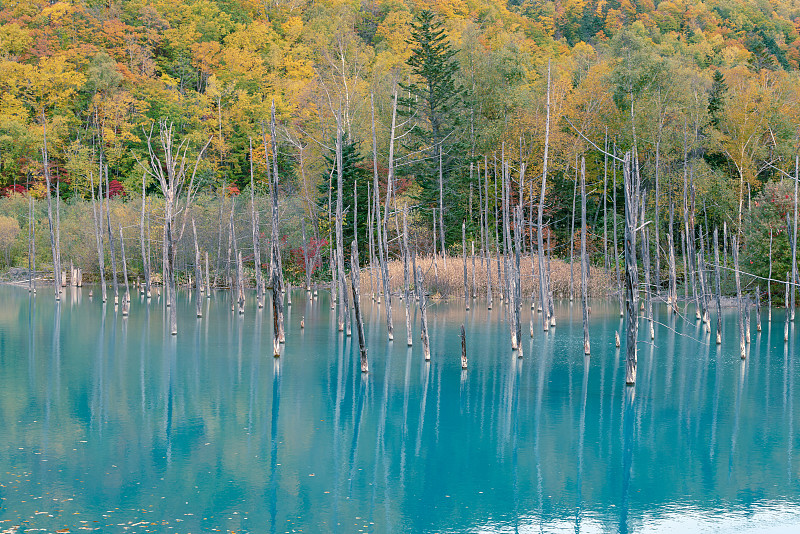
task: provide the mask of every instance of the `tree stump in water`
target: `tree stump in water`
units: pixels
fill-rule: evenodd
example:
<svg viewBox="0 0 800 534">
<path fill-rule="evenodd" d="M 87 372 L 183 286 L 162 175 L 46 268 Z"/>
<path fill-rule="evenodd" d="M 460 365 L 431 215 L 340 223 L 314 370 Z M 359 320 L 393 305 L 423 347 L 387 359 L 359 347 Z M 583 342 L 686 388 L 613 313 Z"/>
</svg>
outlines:
<svg viewBox="0 0 800 534">
<path fill-rule="evenodd" d="M 360 308 L 360 272 L 357 245 L 357 241 L 354 239 L 351 244 L 351 283 L 356 323 L 360 353 L 360 364 L 362 373 L 367 373 L 368 369 L 367 350 L 365 342 L 365 338 Z"/>
<path fill-rule="evenodd" d="M 467 369 L 467 359 L 466 346 L 465 329 L 463 323 L 461 326 L 461 335 L 460 333 L 461 341 L 461 365 L 462 369 Z"/>
</svg>

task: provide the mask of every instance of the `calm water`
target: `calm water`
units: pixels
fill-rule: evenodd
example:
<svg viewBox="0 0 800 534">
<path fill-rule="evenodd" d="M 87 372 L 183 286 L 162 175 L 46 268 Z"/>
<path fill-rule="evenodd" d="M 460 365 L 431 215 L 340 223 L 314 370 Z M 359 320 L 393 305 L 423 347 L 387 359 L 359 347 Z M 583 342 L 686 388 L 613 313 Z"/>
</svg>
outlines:
<svg viewBox="0 0 800 534">
<path fill-rule="evenodd" d="M 402 303 L 394 301 L 395 342 L 386 341 L 382 307 L 363 299 L 371 373 L 360 374 L 356 339 L 338 333 L 326 294 L 311 303 L 298 291 L 287 314 L 287 342 L 281 359 L 272 358 L 270 308 L 258 313 L 250 299 L 245 316 L 232 314 L 222 292 L 205 301 L 205 318 L 197 320 L 186 292 L 180 295 L 178 337 L 166 336 L 163 303 L 134 300 L 129 318 L 88 297 L 88 289 L 68 291 L 59 306 L 45 289 L 32 301 L 24 288 L 0 287 L 0 533 L 18 524 L 30 531 L 97 529 L 106 532 L 225 532 L 570 532 L 796 531 L 800 526 L 800 406 L 794 394 L 798 373 L 795 330 L 783 344 L 783 311 L 773 313 L 773 328 L 754 335 L 747 361 L 739 360 L 734 311 L 724 312 L 725 338 L 720 349 L 694 324 L 659 313 L 655 345 L 641 341 L 636 388 L 625 388 L 623 356 L 614 347 L 614 330 L 622 328 L 616 305 L 595 302 L 591 322 L 592 356 L 583 358 L 580 306 L 560 303 L 556 331 L 524 338 L 524 360 L 512 355 L 500 306 L 489 313 L 481 302 L 465 315 L 459 302 L 430 307 L 432 362 L 422 362 L 417 321 L 414 348 L 406 348 Z M 461 372 L 458 331 L 463 320 L 467 327 L 469 370 Z"/>
</svg>

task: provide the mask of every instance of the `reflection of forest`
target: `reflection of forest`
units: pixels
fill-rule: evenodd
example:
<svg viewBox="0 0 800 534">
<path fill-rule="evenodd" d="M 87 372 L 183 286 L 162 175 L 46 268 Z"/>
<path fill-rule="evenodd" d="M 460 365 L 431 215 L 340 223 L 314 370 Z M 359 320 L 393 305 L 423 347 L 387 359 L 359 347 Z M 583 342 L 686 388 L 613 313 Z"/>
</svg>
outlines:
<svg viewBox="0 0 800 534">
<path fill-rule="evenodd" d="M 386 344 L 379 306 L 363 300 L 371 371 L 366 377 L 360 373 L 356 340 L 341 337 L 324 297 L 312 303 L 299 297 L 287 312 L 287 345 L 280 361 L 271 357 L 269 311 L 232 315 L 221 296 L 206 302 L 205 318 L 194 321 L 194 305 L 182 293 L 178 308 L 186 327 L 179 337 L 165 336 L 165 311 L 155 299 L 148 307 L 135 298 L 129 318 L 84 296 L 77 306 L 43 297 L 30 304 L 27 291 L 0 287 L 5 312 L 0 317 L 0 424 L 4 437 L 0 452 L 5 520 L 32 517 L 43 527 L 113 516 L 114 523 L 181 519 L 181 530 L 292 528 L 352 531 L 354 526 L 378 531 L 464 530 L 482 525 L 488 530 L 540 524 L 626 530 L 668 517 L 678 506 L 702 516 L 799 500 L 794 453 L 794 332 L 788 347 L 783 344 L 781 313 L 775 312 L 774 327 L 753 338 L 748 360 L 739 361 L 734 314 L 725 317 L 723 348 L 694 341 L 704 336 L 695 324 L 660 316 L 659 320 L 677 331 L 658 325 L 655 345 L 641 345 L 636 389 L 624 386 L 624 362 L 613 347 L 614 331 L 621 328 L 616 304 L 593 303 L 593 355 L 584 360 L 579 310 L 563 303 L 556 331 L 526 339 L 524 360 L 511 357 L 502 307 L 465 314 L 458 303 L 429 308 L 433 361 L 423 363 L 418 345 Z M 461 374 L 458 329 L 466 321 L 470 368 Z M 34 516 L 43 506 L 48 491 L 57 499 L 61 517 Z M 304 314 L 306 330 L 297 325 Z"/>
</svg>

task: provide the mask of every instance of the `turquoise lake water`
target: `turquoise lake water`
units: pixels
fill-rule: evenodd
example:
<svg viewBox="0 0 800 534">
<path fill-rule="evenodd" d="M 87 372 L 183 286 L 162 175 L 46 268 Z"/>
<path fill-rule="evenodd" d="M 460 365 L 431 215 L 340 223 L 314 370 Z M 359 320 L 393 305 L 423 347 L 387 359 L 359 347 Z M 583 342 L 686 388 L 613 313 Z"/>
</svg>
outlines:
<svg viewBox="0 0 800 534">
<path fill-rule="evenodd" d="M 204 318 L 195 319 L 193 295 L 184 291 L 179 297 L 179 336 L 166 335 L 163 302 L 134 296 L 129 318 L 88 295 L 89 289 L 68 289 L 59 305 L 45 288 L 32 300 L 26 289 L 0 286 L 0 532 L 91 530 L 106 532 L 519 532 L 798 532 L 800 525 L 800 397 L 794 395 L 798 374 L 796 329 L 784 344 L 784 310 L 774 310 L 771 328 L 763 314 L 764 331 L 753 334 L 747 361 L 739 358 L 735 310 L 723 310 L 723 345 L 718 347 L 696 322 L 658 312 L 655 343 L 641 327 L 637 386 L 625 387 L 624 353 L 614 348 L 614 332 L 622 327 L 616 303 L 594 302 L 590 324 L 592 355 L 584 358 L 580 304 L 557 303 L 557 328 L 528 337 L 529 309 L 524 309 L 524 359 L 512 353 L 501 305 L 489 312 L 480 300 L 466 313 L 460 301 L 430 305 L 432 360 L 423 362 L 417 319 L 413 347 L 407 348 L 402 300 L 394 300 L 395 341 L 387 342 L 383 307 L 362 299 L 371 373 L 360 373 L 356 333 L 349 338 L 338 332 L 326 293 L 311 302 L 298 290 L 286 314 L 286 344 L 279 360 L 272 356 L 271 311 L 256 309 L 250 294 L 245 315 L 232 314 L 225 292 L 204 300 Z M 461 371 L 459 330 L 466 325 L 469 369 Z"/>
</svg>

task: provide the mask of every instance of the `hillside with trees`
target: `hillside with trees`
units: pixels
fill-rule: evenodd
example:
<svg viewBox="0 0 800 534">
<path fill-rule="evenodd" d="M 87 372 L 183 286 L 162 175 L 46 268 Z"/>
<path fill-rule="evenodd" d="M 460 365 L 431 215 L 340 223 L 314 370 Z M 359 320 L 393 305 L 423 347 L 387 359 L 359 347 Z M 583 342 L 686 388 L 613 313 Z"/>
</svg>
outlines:
<svg viewBox="0 0 800 534">
<path fill-rule="evenodd" d="M 20 224 L 4 249 L 4 266 L 28 264 L 29 209 L 44 217 L 42 201 L 30 208 L 20 196 L 42 199 L 58 195 L 65 251 L 77 262 L 94 265 L 79 231 L 90 227 L 78 206 L 92 198 L 92 183 L 107 177 L 115 216 L 135 240 L 143 181 L 154 226 L 163 191 L 148 171 L 148 137 L 157 138 L 160 120 L 172 124 L 175 143 L 196 166 L 193 185 L 196 190 L 201 243 L 218 264 L 224 251 L 222 222 L 238 195 L 253 185 L 260 199 L 269 193 L 270 147 L 274 145 L 284 255 L 309 257 L 308 250 L 332 242 L 337 197 L 335 149 L 338 131 L 344 141 L 343 240 L 357 236 L 365 251 L 376 182 L 384 210 L 390 180 L 394 206 L 410 205 L 416 246 L 432 251 L 434 224 L 452 253 L 461 252 L 463 221 L 467 238 L 485 244 L 500 222 L 496 208 L 504 162 L 508 164 L 513 199 L 520 204 L 528 241 L 533 242 L 543 168 L 548 110 L 550 119 L 548 176 L 544 214 L 552 253 L 565 258 L 581 247 L 573 216 L 580 157 L 586 158 L 588 251 L 596 264 L 609 267 L 615 214 L 622 214 L 621 169 L 604 152 L 621 154 L 636 148 L 648 218 L 653 220 L 656 284 L 666 267 L 665 232 L 673 232 L 677 249 L 684 210 L 708 241 L 715 226 L 743 236 L 745 263 L 752 272 L 767 275 L 766 242 L 772 237 L 778 279 L 790 263 L 786 219 L 791 189 L 799 146 L 800 9 L 787 1 L 514 1 L 281 1 L 269 2 L 192 0 L 111 2 L 0 2 L 0 166 L 1 210 Z M 40 262 L 49 263 L 46 222 L 36 224 Z M 277 113 L 275 139 L 269 126 L 272 102 Z M 187 262 L 193 262 L 194 247 L 186 240 Z M 307 271 L 307 260 L 286 265 Z"/>
</svg>

